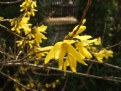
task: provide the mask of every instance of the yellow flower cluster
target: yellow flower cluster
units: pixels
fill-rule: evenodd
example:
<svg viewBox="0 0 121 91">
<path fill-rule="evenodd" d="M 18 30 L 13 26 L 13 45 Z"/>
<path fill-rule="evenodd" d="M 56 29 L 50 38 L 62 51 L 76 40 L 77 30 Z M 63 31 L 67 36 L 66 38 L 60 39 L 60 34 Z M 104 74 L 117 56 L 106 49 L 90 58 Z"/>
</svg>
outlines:
<svg viewBox="0 0 121 91">
<path fill-rule="evenodd" d="M 63 69 L 65 72 L 68 66 L 70 66 L 71 70 L 74 72 L 76 72 L 77 62 L 84 64 L 82 65 L 87 65 L 84 60 L 85 60 L 85 58 L 91 59 L 94 55 L 96 59 L 100 62 L 102 62 L 102 61 L 105 56 L 106 60 L 108 57 L 112 57 L 113 52 L 110 50 L 108 50 L 104 49 L 99 52 L 94 52 L 98 50 L 96 47 L 96 46 L 100 46 L 101 44 L 101 39 L 100 37 L 95 39 L 92 39 L 92 36 L 88 35 L 86 35 L 80 36 L 79 34 L 83 32 L 86 28 L 86 26 L 82 25 L 82 27 L 81 25 L 77 31 L 76 30 L 78 26 L 75 27 L 72 32 L 71 32 L 66 36 L 69 37 L 73 35 L 73 38 L 69 40 L 65 40 L 61 42 L 56 43 L 51 50 L 50 50 L 45 59 L 45 64 L 50 63 L 48 62 L 52 59 L 56 59 L 58 62 L 58 66 L 61 71 Z M 84 18 L 83 23 L 83 25 L 86 21 Z"/>
<path fill-rule="evenodd" d="M 23 30 L 26 36 L 30 31 L 31 33 L 31 25 L 33 25 L 28 22 L 30 19 L 30 17 L 23 17 L 19 19 L 14 19 L 9 22 L 11 22 L 11 26 L 15 26 L 11 28 L 11 30 L 17 32 L 19 35 Z"/>
<path fill-rule="evenodd" d="M 110 50 L 103 49 L 98 52 L 94 53 L 94 55 L 99 62 L 103 62 L 104 57 L 105 58 L 108 59 L 109 57 L 113 57 L 112 53 L 113 54 L 114 53 Z"/>
<path fill-rule="evenodd" d="M 47 26 L 42 25 L 38 27 L 34 27 L 33 29 L 33 33 L 36 44 L 36 46 L 39 46 L 40 43 L 42 43 L 42 39 L 48 39 L 45 37 L 46 36 L 41 33 L 47 33 L 45 31 L 47 28 Z"/>
<path fill-rule="evenodd" d="M 28 44 L 31 50 L 32 47 L 33 49 L 35 45 L 35 49 L 37 46 L 39 48 L 40 47 L 40 43 L 42 43 L 42 39 L 46 39 L 48 38 L 44 36 L 46 35 L 42 34 L 46 32 L 45 31 L 47 28 L 47 26 L 42 25 L 40 26 L 36 26 L 31 29 L 31 32 L 28 33 L 25 37 L 26 38 L 16 41 L 17 45 L 17 46 L 22 47 L 22 48 Z"/>
<path fill-rule="evenodd" d="M 36 0 L 26 0 L 20 5 L 21 9 L 20 11 L 22 12 L 26 12 L 23 14 L 26 16 L 32 16 L 30 15 L 35 16 L 35 11 L 37 11 L 35 8 L 37 7 Z"/>
<path fill-rule="evenodd" d="M 58 62 L 58 67 L 61 71 L 62 70 L 66 71 L 68 66 L 70 66 L 71 70 L 74 72 L 78 71 L 76 70 L 77 64 L 78 62 L 84 64 L 82 65 L 87 65 L 87 62 L 86 64 L 85 59 L 90 59 L 93 57 L 99 61 L 99 62 L 103 62 L 104 58 L 107 59 L 110 57 L 112 57 L 113 52 L 110 50 L 104 49 L 100 50 L 96 47 L 102 45 L 100 36 L 99 38 L 97 38 L 93 39 L 92 36 L 88 35 L 86 35 L 80 36 L 80 32 L 81 34 L 86 28 L 87 27 L 83 24 L 87 21 L 86 20 L 85 18 L 82 22 L 82 24 L 80 27 L 78 26 L 75 27 L 72 32 L 69 32 L 69 33 L 65 38 L 63 41 L 58 42 L 53 46 L 41 47 L 40 44 L 41 44 L 43 39 L 47 39 L 44 34 L 47 28 L 47 26 L 41 25 L 32 27 L 32 25 L 33 24 L 29 23 L 30 17 L 35 15 L 35 11 L 37 11 L 35 8 L 37 7 L 36 2 L 36 0 L 26 0 L 20 5 L 21 9 L 20 11 L 24 13 L 18 18 L 16 18 L 10 21 L 11 22 L 11 26 L 14 26 L 10 29 L 13 31 L 23 37 L 17 41 L 16 42 L 18 47 L 24 48 L 25 46 L 29 46 L 29 54 L 28 52 L 29 57 L 33 57 L 34 54 L 35 59 L 39 60 L 40 59 L 44 56 L 45 58 L 44 62 L 45 64 L 49 63 L 51 59 L 56 59 Z M 50 50 L 48 53 L 47 50 Z M 44 55 L 47 54 L 46 56 Z"/>
<path fill-rule="evenodd" d="M 10 29 L 13 31 L 14 31 L 19 34 L 22 32 L 20 31 L 24 31 L 25 35 L 27 35 L 30 31 L 31 33 L 31 28 L 30 28 L 32 24 L 28 23 L 30 19 L 30 16 L 34 16 L 35 15 L 35 11 L 37 11 L 35 8 L 37 7 L 36 2 L 36 0 L 26 0 L 20 5 L 21 9 L 20 11 L 23 12 L 23 15 L 18 18 L 16 18 L 12 20 L 10 20 L 11 24 L 11 26 L 14 26 Z"/>
<path fill-rule="evenodd" d="M 61 71 L 64 65 L 64 69 L 65 71 L 66 69 L 65 65 L 66 66 L 70 65 L 70 66 L 73 72 L 74 71 L 75 72 L 76 71 L 76 67 L 77 61 L 85 65 L 87 65 L 83 60 L 83 58 L 76 50 L 71 44 L 68 44 L 71 42 L 67 41 L 63 41 L 65 42 L 59 42 L 55 44 L 55 45 L 51 50 L 46 57 L 45 62 L 45 64 L 49 62 L 51 58 L 52 59 L 56 59 L 57 60 L 58 59 L 59 68 Z M 66 60 L 65 61 L 64 57 L 67 56 Z"/>
<path fill-rule="evenodd" d="M 12 20 L 10 20 L 11 26 L 14 26 L 10 29 L 13 31 L 23 37 L 22 38 L 22 39 L 17 40 L 16 42 L 18 47 L 24 48 L 25 46 L 29 46 L 30 51 L 29 55 L 32 55 L 33 53 L 37 55 L 35 55 L 36 57 L 36 59 L 42 58 L 40 57 L 44 54 L 43 53 L 39 53 L 40 49 L 41 48 L 40 43 L 42 43 L 42 39 L 47 39 L 43 33 L 47 33 L 45 31 L 47 28 L 48 27 L 43 25 L 37 26 L 32 27 L 32 25 L 33 24 L 29 23 L 30 17 L 35 15 L 35 11 L 38 11 L 35 8 L 37 7 L 36 0 L 24 0 L 24 2 L 19 6 L 21 7 L 20 11 L 24 13 L 20 16 L 21 17 L 15 18 Z"/>
</svg>

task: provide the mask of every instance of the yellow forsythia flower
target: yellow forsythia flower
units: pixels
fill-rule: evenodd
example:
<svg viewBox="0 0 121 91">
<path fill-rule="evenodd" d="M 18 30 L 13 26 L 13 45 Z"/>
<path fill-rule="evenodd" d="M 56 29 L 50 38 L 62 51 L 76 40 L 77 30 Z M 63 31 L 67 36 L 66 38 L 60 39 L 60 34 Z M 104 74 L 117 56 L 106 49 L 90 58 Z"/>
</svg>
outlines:
<svg viewBox="0 0 121 91">
<path fill-rule="evenodd" d="M 113 52 L 110 50 L 103 49 L 97 53 L 94 53 L 94 55 L 99 62 L 103 62 L 104 57 L 105 58 L 108 59 L 109 57 L 113 57 Z"/>
<path fill-rule="evenodd" d="M 0 20 L 3 20 L 4 18 L 5 17 L 1 17 L 0 15 Z"/>
<path fill-rule="evenodd" d="M 107 60 L 109 57 L 113 57 L 113 52 L 110 50 L 102 49 L 100 52 L 105 55 L 104 56 Z"/>
<path fill-rule="evenodd" d="M 59 42 L 54 45 L 54 46 L 47 55 L 44 62 L 45 62 L 46 65 L 51 59 L 58 59 L 58 65 L 60 70 L 65 69 L 66 71 L 66 68 L 64 67 L 69 66 L 70 66 L 73 72 L 76 72 L 76 67 L 77 61 L 85 65 L 87 65 L 84 61 L 82 56 L 80 55 L 78 51 L 76 51 L 76 49 L 70 44 L 66 41 L 67 42 Z M 64 64 L 64 57 L 67 56 L 67 58 Z"/>
<path fill-rule="evenodd" d="M 96 45 L 101 45 L 102 43 L 101 42 L 101 38 L 100 37 L 98 38 L 92 39 L 92 36 L 88 35 L 86 35 L 80 36 L 78 35 L 74 37 L 74 38 L 78 39 L 82 42 L 84 46 L 87 46 L 95 44 Z"/>
<path fill-rule="evenodd" d="M 31 28 L 31 24 L 27 22 L 30 20 L 30 17 L 21 17 L 23 18 L 19 19 L 10 20 L 11 24 L 11 26 L 14 26 L 10 29 L 13 31 L 17 32 L 19 34 L 22 32 L 20 31 L 24 31 L 25 35 L 27 35 L 31 30 L 30 26 Z"/>
<path fill-rule="evenodd" d="M 68 36 L 72 36 L 74 34 L 74 36 L 73 37 L 77 36 L 79 34 L 82 33 L 86 29 L 86 26 L 80 26 L 80 28 L 77 30 L 77 32 L 75 33 L 75 30 L 79 27 L 77 26 L 73 29 L 73 31 L 68 34 Z M 75 33 L 75 34 L 74 33 Z"/>
<path fill-rule="evenodd" d="M 100 37 L 96 39 L 98 40 L 94 43 L 97 45 L 101 45 L 102 43 L 101 42 L 101 38 Z"/>
<path fill-rule="evenodd" d="M 20 11 L 23 12 L 24 11 L 25 12 L 25 16 L 31 16 L 29 15 L 35 16 L 35 11 L 37 11 L 35 8 L 37 7 L 36 0 L 26 0 L 19 6 L 21 7 Z"/>
<path fill-rule="evenodd" d="M 103 54 L 99 52 L 98 53 L 94 53 L 94 55 L 98 61 L 102 63 L 103 61 L 104 54 Z"/>
<path fill-rule="evenodd" d="M 67 67 L 67 66 L 71 66 L 70 67 L 73 72 L 76 72 L 76 68 L 77 64 L 76 57 L 75 59 L 73 55 L 69 53 L 65 61 L 64 62 L 64 68 L 63 68 L 65 72 Z"/>
<path fill-rule="evenodd" d="M 86 29 L 86 28 L 87 27 L 82 25 L 86 22 L 86 20 L 85 18 L 82 22 L 82 24 L 79 28 L 77 31 L 77 29 L 79 25 L 76 26 L 73 30 L 73 31 L 68 34 L 65 38 L 71 37 L 75 37 L 79 35 L 81 33 Z M 75 31 L 76 31 L 76 32 L 75 33 Z"/>
<path fill-rule="evenodd" d="M 45 31 L 47 28 L 47 26 L 42 25 L 38 27 L 34 27 L 33 32 L 34 38 L 37 46 L 41 45 L 39 44 L 42 43 L 42 39 L 46 39 L 48 38 L 44 36 L 46 35 L 42 34 L 46 32 Z"/>
<path fill-rule="evenodd" d="M 90 52 L 85 48 L 81 42 L 77 42 L 79 43 L 76 43 L 76 46 L 78 50 L 81 54 L 82 55 L 85 57 L 90 58 L 88 59 L 92 58 L 92 56 Z"/>
<path fill-rule="evenodd" d="M 92 38 L 93 37 L 89 35 L 85 35 L 81 36 L 78 35 L 73 38 L 75 38 L 81 40 L 79 41 L 84 41 Z"/>
<path fill-rule="evenodd" d="M 33 47 L 28 54 L 29 57 L 33 57 L 33 55 L 35 55 L 35 59 L 39 60 L 40 59 L 42 58 L 43 53 L 39 51 L 41 50 L 38 49 L 38 47 Z"/>
</svg>

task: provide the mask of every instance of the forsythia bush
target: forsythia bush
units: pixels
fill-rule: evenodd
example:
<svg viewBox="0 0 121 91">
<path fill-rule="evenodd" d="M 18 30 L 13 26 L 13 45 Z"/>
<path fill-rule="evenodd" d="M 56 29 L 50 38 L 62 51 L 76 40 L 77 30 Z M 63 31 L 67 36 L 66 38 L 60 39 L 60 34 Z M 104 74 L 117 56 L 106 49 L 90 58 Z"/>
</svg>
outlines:
<svg viewBox="0 0 121 91">
<path fill-rule="evenodd" d="M 70 31 L 66 37 L 65 35 L 65 39 L 62 40 L 64 41 L 57 42 L 54 46 L 50 46 L 42 47 L 41 44 L 43 42 L 43 38 L 45 40 L 47 40 L 47 38 L 44 34 L 46 33 L 47 27 L 48 26 L 42 25 L 37 24 L 39 25 L 34 26 L 29 22 L 32 16 L 35 16 L 35 12 L 37 12 L 36 8 L 37 6 L 37 1 L 35 0 L 24 0 L 22 4 L 19 6 L 21 7 L 20 12 L 22 12 L 22 14 L 20 16 L 13 19 L 9 21 L 11 23 L 12 29 L 11 27 L 11 32 L 14 32 L 17 36 L 17 42 L 16 40 L 17 47 L 23 50 L 26 48 L 28 48 L 27 56 L 30 58 L 36 58 L 33 60 L 38 60 L 38 61 L 44 58 L 44 63 L 47 64 L 49 63 L 51 59 L 55 59 L 55 61 L 57 61 L 59 70 L 63 70 L 66 71 L 68 66 L 70 66 L 70 69 L 74 72 L 76 72 L 77 64 L 78 62 L 84 65 L 89 65 L 84 61 L 87 59 L 97 59 L 97 61 L 102 62 L 103 62 L 104 59 L 108 59 L 109 57 L 113 57 L 113 52 L 110 50 L 105 49 L 107 48 L 102 48 L 101 38 L 94 38 L 90 35 L 82 35 L 81 33 L 86 30 L 86 26 L 84 25 L 86 21 L 86 19 L 85 18 L 82 22 L 82 25 L 77 25 L 71 32 Z M 0 17 L 0 20 L 2 20 L 5 18 Z"/>
</svg>

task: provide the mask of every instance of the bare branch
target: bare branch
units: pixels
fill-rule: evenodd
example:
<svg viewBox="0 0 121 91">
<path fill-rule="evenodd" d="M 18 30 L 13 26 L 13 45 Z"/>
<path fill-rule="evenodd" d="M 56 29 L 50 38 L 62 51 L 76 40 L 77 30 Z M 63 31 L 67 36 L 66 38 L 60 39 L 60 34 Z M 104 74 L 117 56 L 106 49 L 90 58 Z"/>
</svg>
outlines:
<svg viewBox="0 0 121 91">
<path fill-rule="evenodd" d="M 3 1 L 5 2 L 1 1 L 0 0 L 0 4 L 14 4 L 19 3 L 23 0 L 17 0 L 15 1 Z"/>
<path fill-rule="evenodd" d="M 121 70 L 121 67 L 117 66 L 118 65 L 114 65 L 107 63 L 102 63 L 94 60 L 90 60 L 86 59 L 85 61 L 89 61 L 95 63 L 101 64 L 115 69 Z"/>
<path fill-rule="evenodd" d="M 64 74 L 62 73 L 50 74 L 51 73 L 44 74 L 46 73 L 40 73 L 39 71 L 39 73 L 35 71 L 32 70 L 32 74 L 33 72 L 36 76 L 37 75 L 41 76 L 39 75 L 44 76 L 59 76 Z"/>
<path fill-rule="evenodd" d="M 80 21 L 77 28 L 76 29 L 72 35 L 73 36 L 68 36 L 68 34 L 65 38 L 65 39 L 69 39 L 73 38 L 76 33 L 80 27 L 81 25 L 82 27 L 82 22 L 85 17 L 88 10 L 91 4 L 91 0 L 88 0 L 87 5 L 86 3 L 86 8 L 85 8 Z"/>
<path fill-rule="evenodd" d="M 13 58 L 15 57 L 11 55 L 0 50 L 0 53 L 8 57 Z"/>
<path fill-rule="evenodd" d="M 0 75 L 1 74 L 6 77 L 8 78 L 19 85 L 27 90 L 36 91 L 38 90 L 33 90 L 27 87 L 20 83 L 16 80 L 8 75 L 0 71 Z"/>
<path fill-rule="evenodd" d="M 80 76 L 92 78 L 104 80 L 109 81 L 121 83 L 121 79 L 120 81 L 121 77 L 120 79 L 118 78 L 120 77 L 112 77 L 114 78 L 109 77 L 105 76 L 107 77 L 103 77 L 94 75 L 86 74 L 87 73 L 74 72 L 67 70 L 66 73 L 69 74 L 75 74 Z M 43 65 L 38 65 L 25 62 L 19 63 L 21 62 L 18 62 L 14 63 L 16 62 L 13 63 L 9 62 L 3 65 L 6 66 L 4 65 L 9 66 L 24 66 L 34 68 L 32 67 L 36 68 L 40 68 L 39 69 L 43 68 L 53 70 L 60 72 L 65 72 L 62 70 L 57 69 L 59 68 L 50 67 L 46 67 Z M 117 78 L 119 79 L 117 79 L 115 78 Z"/>
<path fill-rule="evenodd" d="M 108 47 L 106 48 L 109 49 L 110 49 L 119 45 L 121 45 L 121 41 L 119 41 L 119 42 L 115 44 Z"/>
<path fill-rule="evenodd" d="M 7 32 L 11 33 L 16 36 L 22 39 L 23 39 L 23 37 L 15 33 L 10 31 L 10 29 L 5 26 L 1 24 L 0 23 L 0 27 L 1 27 L 7 30 Z"/>
<path fill-rule="evenodd" d="M 90 72 L 91 68 L 92 68 L 94 63 L 92 62 L 89 66 L 86 72 L 88 75 Z"/>
<path fill-rule="evenodd" d="M 68 75 L 67 77 L 65 83 L 61 91 L 65 91 L 65 89 L 67 85 L 68 79 Z"/>
</svg>

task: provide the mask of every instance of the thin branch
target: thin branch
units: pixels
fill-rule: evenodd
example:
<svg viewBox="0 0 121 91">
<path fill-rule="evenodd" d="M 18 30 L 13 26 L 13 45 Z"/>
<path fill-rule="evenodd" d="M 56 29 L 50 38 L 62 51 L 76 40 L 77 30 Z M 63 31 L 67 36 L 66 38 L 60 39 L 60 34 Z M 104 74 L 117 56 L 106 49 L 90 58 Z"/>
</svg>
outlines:
<svg viewBox="0 0 121 91">
<path fill-rule="evenodd" d="M 3 51 L 3 53 L 6 54 L 5 49 L 6 49 L 6 45 L 4 40 L 3 46 L 4 44 L 3 48 L 4 46 Z M 3 61 L 5 64 L 6 58 L 6 57 L 7 56 L 3 55 Z M 3 64 L 0 70 L 1 72 L 2 70 L 4 66 L 5 65 Z"/>
<path fill-rule="evenodd" d="M 12 58 L 16 58 L 15 57 L 11 55 L 0 50 L 0 53 L 8 57 L 14 59 Z"/>
<path fill-rule="evenodd" d="M 61 91 L 65 91 L 65 89 L 67 85 L 68 79 L 68 75 L 67 77 L 65 83 Z"/>
<path fill-rule="evenodd" d="M 84 60 L 86 61 L 99 64 L 107 66 L 118 70 L 121 70 L 121 66 L 120 68 L 119 66 L 107 63 L 102 63 L 95 60 L 87 59 Z M 15 64 L 16 66 L 17 64 L 16 63 L 26 62 L 30 62 L 25 58 L 22 59 L 24 60 L 19 59 L 15 60 L 12 60 L 6 61 L 5 65 L 7 66 L 11 66 Z M 0 66 L 4 64 L 4 62 L 0 62 Z M 43 58 L 40 60 L 43 61 L 45 59 Z"/>
<path fill-rule="evenodd" d="M 101 40 L 102 44 L 103 44 L 105 36 L 106 29 L 107 27 L 106 28 L 107 24 L 106 26 L 107 23 L 104 23 L 104 27 L 102 36 L 102 40 L 101 38 L 102 42 Z"/>
<path fill-rule="evenodd" d="M 8 75 L 0 71 L 0 75 L 1 74 L 6 77 L 8 78 L 19 85 L 27 90 L 29 90 L 31 89 L 27 87 L 20 83 L 16 80 Z M 31 90 L 34 91 L 36 90 Z"/>
<path fill-rule="evenodd" d="M 39 71 L 39 73 L 35 71 L 32 71 L 32 73 L 36 74 L 34 75 L 45 76 L 59 76 L 63 74 L 61 73 L 56 74 L 52 73 L 50 74 L 40 73 Z"/>
<path fill-rule="evenodd" d="M 4 19 L 0 20 L 0 22 L 8 21 L 15 20 L 13 19 Z"/>
<path fill-rule="evenodd" d="M 23 39 L 23 37 L 15 33 L 10 31 L 10 29 L 5 26 L 1 24 L 0 23 L 0 27 L 1 27 L 7 30 L 7 32 L 11 33 L 16 36 L 22 39 Z"/>
<path fill-rule="evenodd" d="M 15 59 L 17 60 L 22 53 L 22 51 L 19 51 L 19 52 L 16 57 Z"/>
<path fill-rule="evenodd" d="M 56 41 L 59 34 L 60 33 L 56 33 L 56 34 L 51 45 L 54 45 Z"/>
<path fill-rule="evenodd" d="M 106 47 L 106 49 L 110 49 L 119 45 L 121 45 L 121 41 L 119 41 L 119 42 L 115 44 L 108 47 Z"/>
<path fill-rule="evenodd" d="M 68 34 L 65 38 L 66 40 L 69 39 L 73 38 L 76 33 L 80 27 L 81 25 L 82 27 L 82 22 L 85 17 L 88 10 L 91 4 L 91 0 L 88 0 L 87 5 L 86 3 L 86 8 L 85 8 L 80 21 L 77 28 L 72 35 L 73 36 L 68 36 Z"/>
<path fill-rule="evenodd" d="M 102 63 L 94 60 L 90 60 L 86 59 L 85 61 L 89 61 L 95 63 L 101 64 L 115 69 L 121 70 L 121 67 L 117 66 L 118 65 L 114 65 L 107 63 Z"/>
<path fill-rule="evenodd" d="M 34 68 L 38 68 L 41 69 L 41 68 L 50 69 L 50 70 L 54 70 L 59 72 L 65 72 L 63 70 L 60 70 L 58 68 L 54 68 L 54 67 L 45 67 L 44 65 L 36 65 L 36 64 L 31 64 L 32 63 L 22 62 L 22 63 L 7 63 L 3 65 L 6 65 L 6 66 L 27 66 L 27 67 L 34 67 Z M 95 79 L 101 79 L 101 80 L 112 81 L 112 82 L 118 82 L 118 83 L 121 83 L 121 80 L 119 80 L 119 76 L 118 79 L 113 79 L 109 77 L 101 77 L 102 76 L 90 75 L 90 74 L 86 74 L 87 73 L 73 72 L 68 70 L 66 71 L 67 74 L 75 74 L 75 75 L 83 76 L 83 77 L 95 78 Z M 114 78 L 117 78 L 117 77 L 114 77 Z M 120 79 L 121 79 L 121 78 Z"/>
<path fill-rule="evenodd" d="M 23 0 L 17 0 L 15 1 L 3 1 L 5 2 L 1 1 L 0 0 L 0 4 L 14 4 L 19 3 Z"/>
<path fill-rule="evenodd" d="M 86 72 L 88 74 L 89 74 L 92 67 L 94 63 L 92 62 L 89 66 Z"/>
</svg>

